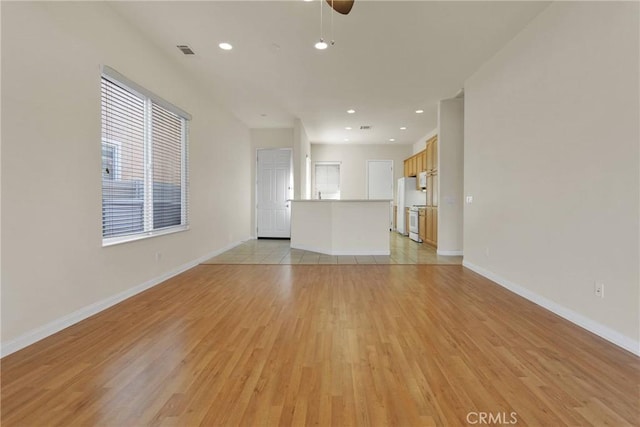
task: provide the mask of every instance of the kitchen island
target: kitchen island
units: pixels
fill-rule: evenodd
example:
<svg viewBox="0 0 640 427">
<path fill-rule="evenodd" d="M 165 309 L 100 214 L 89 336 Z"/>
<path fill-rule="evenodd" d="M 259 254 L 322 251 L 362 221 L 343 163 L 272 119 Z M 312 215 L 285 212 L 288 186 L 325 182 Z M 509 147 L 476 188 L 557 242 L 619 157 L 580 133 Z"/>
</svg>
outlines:
<svg viewBox="0 0 640 427">
<path fill-rule="evenodd" d="M 317 200 L 291 200 L 292 205 L 291 214 L 291 247 L 331 255 L 390 255 L 390 200 Z"/>
</svg>

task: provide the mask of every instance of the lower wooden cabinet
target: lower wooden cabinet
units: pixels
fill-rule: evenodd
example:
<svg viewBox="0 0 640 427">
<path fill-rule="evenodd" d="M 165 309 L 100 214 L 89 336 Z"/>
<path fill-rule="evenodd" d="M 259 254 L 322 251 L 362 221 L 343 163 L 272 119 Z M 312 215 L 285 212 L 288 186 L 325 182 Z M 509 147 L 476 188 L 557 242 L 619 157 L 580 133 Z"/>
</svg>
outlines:
<svg viewBox="0 0 640 427">
<path fill-rule="evenodd" d="M 433 210 L 432 224 L 433 230 L 433 245 L 437 247 L 438 237 L 438 211 L 437 207 L 434 207 Z"/>
<path fill-rule="evenodd" d="M 437 207 L 426 207 L 425 224 L 425 236 L 423 239 L 424 242 L 432 246 L 437 247 L 437 232 L 438 214 Z"/>
<path fill-rule="evenodd" d="M 420 209 L 419 212 L 419 235 L 420 239 L 424 242 L 426 239 L 426 209 Z"/>
<path fill-rule="evenodd" d="M 407 235 L 409 234 L 410 214 L 410 208 L 406 207 L 405 207 L 405 227 L 404 234 Z"/>
<path fill-rule="evenodd" d="M 394 205 L 393 208 L 393 230 L 397 230 L 397 221 L 398 209 L 397 205 Z"/>
</svg>

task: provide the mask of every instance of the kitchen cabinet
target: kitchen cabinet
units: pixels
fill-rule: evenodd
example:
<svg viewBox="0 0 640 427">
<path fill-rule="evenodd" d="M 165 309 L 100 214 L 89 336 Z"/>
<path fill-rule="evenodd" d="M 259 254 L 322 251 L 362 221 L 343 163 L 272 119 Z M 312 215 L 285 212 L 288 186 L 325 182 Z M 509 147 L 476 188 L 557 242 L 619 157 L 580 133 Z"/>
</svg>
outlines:
<svg viewBox="0 0 640 427">
<path fill-rule="evenodd" d="M 427 206 L 431 206 L 438 207 L 438 201 L 439 197 L 438 192 L 438 173 L 429 172 L 427 175 L 427 180 L 426 203 Z"/>
<path fill-rule="evenodd" d="M 416 177 L 419 173 L 419 172 L 427 170 L 427 161 L 426 150 L 422 151 L 408 158 L 404 162 L 404 177 Z"/>
<path fill-rule="evenodd" d="M 410 214 L 410 208 L 406 206 L 404 216 L 405 214 L 405 235 L 407 235 L 409 234 Z"/>
<path fill-rule="evenodd" d="M 437 172 L 438 168 L 438 141 L 437 136 L 436 136 L 432 143 L 432 170 Z"/>
<path fill-rule="evenodd" d="M 404 165 L 405 177 L 415 177 L 416 175 L 416 158 L 413 156 L 404 161 Z"/>
<path fill-rule="evenodd" d="M 438 167 L 438 162 L 437 155 L 438 151 L 437 149 L 438 141 L 437 136 L 435 136 L 428 140 L 426 144 L 426 171 L 437 171 Z"/>
<path fill-rule="evenodd" d="M 393 230 L 397 230 L 397 219 L 398 209 L 397 205 L 394 205 L 393 208 Z"/>
<path fill-rule="evenodd" d="M 436 207 L 426 207 L 425 224 L 425 228 L 426 232 L 423 241 L 428 244 L 432 246 L 437 247 L 437 232 L 438 216 L 438 212 Z"/>
<path fill-rule="evenodd" d="M 437 135 L 427 141 L 425 153 L 426 157 L 425 168 L 427 172 L 427 187 L 426 202 L 427 206 L 426 210 L 425 223 L 426 236 L 423 240 L 428 244 L 437 247 L 438 210 L 439 197 L 438 190 L 438 162 L 437 158 L 438 148 L 438 140 Z"/>
<path fill-rule="evenodd" d="M 438 208 L 432 208 L 433 210 L 433 220 L 432 218 L 433 224 L 433 246 L 438 246 Z"/>
<path fill-rule="evenodd" d="M 420 239 L 424 242 L 426 239 L 426 210 L 425 208 L 421 208 L 420 210 L 419 208 L 419 235 Z"/>
<path fill-rule="evenodd" d="M 433 210 L 430 206 L 425 209 L 425 236 L 423 242 L 428 244 L 433 245 L 433 221 L 432 223 L 433 215 Z"/>
<path fill-rule="evenodd" d="M 431 206 L 436 207 L 438 206 L 438 174 L 434 172 L 431 176 Z"/>
</svg>

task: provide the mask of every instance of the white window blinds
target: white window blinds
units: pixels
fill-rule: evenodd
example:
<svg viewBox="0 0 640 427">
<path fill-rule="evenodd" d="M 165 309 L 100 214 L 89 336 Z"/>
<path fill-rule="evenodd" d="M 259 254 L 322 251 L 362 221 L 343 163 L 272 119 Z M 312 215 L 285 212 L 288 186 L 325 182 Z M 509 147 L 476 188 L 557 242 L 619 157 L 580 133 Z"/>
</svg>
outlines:
<svg viewBox="0 0 640 427">
<path fill-rule="evenodd" d="M 101 103 L 102 111 L 102 223 L 103 245 L 107 245 L 173 231 L 185 229 L 188 225 L 187 180 L 187 117 L 178 109 L 163 101 L 151 97 L 137 86 L 128 81 L 123 83 L 111 75 L 103 74 Z"/>
<path fill-rule="evenodd" d="M 340 199 L 340 163 L 326 163 L 322 164 L 318 163 L 315 166 L 315 177 L 316 197 L 319 199 Z"/>
</svg>

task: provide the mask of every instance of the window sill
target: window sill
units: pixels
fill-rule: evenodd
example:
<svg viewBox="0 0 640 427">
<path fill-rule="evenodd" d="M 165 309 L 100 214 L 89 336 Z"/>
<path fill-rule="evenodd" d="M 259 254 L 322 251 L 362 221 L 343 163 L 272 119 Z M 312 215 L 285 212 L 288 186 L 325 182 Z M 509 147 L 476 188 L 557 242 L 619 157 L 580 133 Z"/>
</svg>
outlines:
<svg viewBox="0 0 640 427">
<path fill-rule="evenodd" d="M 107 247 L 130 242 L 146 239 L 189 230 L 188 224 L 183 226 L 178 226 L 165 229 L 148 232 L 139 234 L 115 237 L 111 238 L 107 238 L 102 240 L 102 247 Z"/>
</svg>

